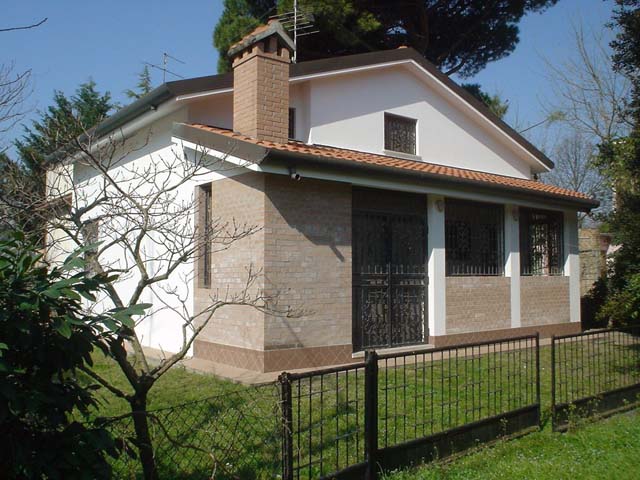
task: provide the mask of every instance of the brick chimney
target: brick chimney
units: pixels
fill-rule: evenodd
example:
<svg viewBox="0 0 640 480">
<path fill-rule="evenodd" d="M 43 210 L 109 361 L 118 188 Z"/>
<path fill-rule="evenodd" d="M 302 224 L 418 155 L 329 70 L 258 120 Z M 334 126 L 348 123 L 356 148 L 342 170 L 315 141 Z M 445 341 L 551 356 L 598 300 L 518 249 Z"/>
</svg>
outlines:
<svg viewBox="0 0 640 480">
<path fill-rule="evenodd" d="M 233 106 L 233 130 L 238 133 L 261 140 L 287 144 L 288 139 L 289 107 L 289 75 L 290 57 L 294 47 L 293 42 L 279 22 L 272 19 L 268 24 L 259 27 L 230 48 L 228 54 L 232 61 L 234 79 Z"/>
</svg>

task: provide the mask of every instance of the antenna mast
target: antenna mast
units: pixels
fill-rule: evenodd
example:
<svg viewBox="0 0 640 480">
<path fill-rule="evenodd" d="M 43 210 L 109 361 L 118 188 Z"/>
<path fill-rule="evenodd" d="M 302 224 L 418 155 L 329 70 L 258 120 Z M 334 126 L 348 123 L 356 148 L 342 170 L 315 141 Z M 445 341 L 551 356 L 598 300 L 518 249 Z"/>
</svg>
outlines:
<svg viewBox="0 0 640 480">
<path fill-rule="evenodd" d="M 294 49 L 292 61 L 295 64 L 297 60 L 298 42 L 298 37 L 314 34 L 320 31 L 314 26 L 314 15 L 306 11 L 298 5 L 298 0 L 294 0 L 293 11 L 277 15 L 269 18 L 278 20 L 283 26 L 287 30 L 293 35 Z"/>
<path fill-rule="evenodd" d="M 166 81 L 166 75 L 167 73 L 181 79 L 184 77 L 172 71 L 167 68 L 170 59 L 184 65 L 185 62 L 173 56 L 166 52 L 163 52 L 162 61 L 162 66 L 150 63 L 151 62 L 143 62 L 144 64 L 163 72 L 163 83 L 167 82 Z"/>
</svg>

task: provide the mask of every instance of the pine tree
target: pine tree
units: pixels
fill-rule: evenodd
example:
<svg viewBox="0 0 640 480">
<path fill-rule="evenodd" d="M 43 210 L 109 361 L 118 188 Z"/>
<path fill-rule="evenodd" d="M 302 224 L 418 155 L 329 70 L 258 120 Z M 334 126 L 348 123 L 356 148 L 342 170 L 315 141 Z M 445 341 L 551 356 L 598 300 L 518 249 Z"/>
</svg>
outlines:
<svg viewBox="0 0 640 480">
<path fill-rule="evenodd" d="M 71 97 L 67 97 L 60 91 L 54 91 L 53 104 L 40 114 L 40 118 L 32 122 L 31 127 L 25 127 L 25 133 L 21 139 L 15 142 L 20 162 L 31 172 L 41 175 L 46 157 L 67 144 L 69 139 L 82 134 L 102 121 L 114 107 L 110 92 L 102 94 L 96 90 L 96 84 L 92 79 L 79 86 Z"/>
<path fill-rule="evenodd" d="M 558 0 L 422 0 L 416 1 L 378 0 L 298 0 L 299 5 L 312 14 L 319 33 L 299 39 L 298 59 L 305 60 L 394 48 L 404 45 L 413 47 L 447 74 L 457 73 L 468 78 L 481 70 L 489 63 L 509 55 L 518 43 L 518 23 L 528 13 L 541 11 L 555 4 Z M 214 30 L 214 45 L 219 51 L 219 72 L 228 71 L 230 64 L 226 54 L 230 46 L 274 14 L 292 11 L 293 0 L 225 0 L 223 13 Z"/>
<path fill-rule="evenodd" d="M 124 92 L 127 97 L 135 100 L 139 99 L 149 93 L 152 89 L 152 81 L 150 71 L 146 64 L 143 69 L 138 76 L 138 82 L 136 86 L 137 91 L 135 90 L 129 89 Z"/>
<path fill-rule="evenodd" d="M 507 113 L 509 106 L 508 102 L 503 100 L 498 94 L 491 95 L 483 91 L 480 84 L 474 83 L 469 83 L 460 85 L 475 97 L 482 102 L 498 117 L 502 119 Z"/>
</svg>

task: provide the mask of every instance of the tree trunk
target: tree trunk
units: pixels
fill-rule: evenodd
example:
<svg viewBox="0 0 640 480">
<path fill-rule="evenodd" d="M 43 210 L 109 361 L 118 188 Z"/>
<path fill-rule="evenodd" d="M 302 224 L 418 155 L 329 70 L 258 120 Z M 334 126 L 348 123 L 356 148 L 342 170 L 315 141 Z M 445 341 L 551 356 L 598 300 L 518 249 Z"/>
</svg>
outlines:
<svg viewBox="0 0 640 480">
<path fill-rule="evenodd" d="M 158 474 L 156 466 L 152 441 L 149 430 L 147 410 L 147 392 L 136 395 L 135 399 L 130 400 L 130 404 L 133 416 L 136 441 L 145 480 L 158 480 Z"/>
</svg>

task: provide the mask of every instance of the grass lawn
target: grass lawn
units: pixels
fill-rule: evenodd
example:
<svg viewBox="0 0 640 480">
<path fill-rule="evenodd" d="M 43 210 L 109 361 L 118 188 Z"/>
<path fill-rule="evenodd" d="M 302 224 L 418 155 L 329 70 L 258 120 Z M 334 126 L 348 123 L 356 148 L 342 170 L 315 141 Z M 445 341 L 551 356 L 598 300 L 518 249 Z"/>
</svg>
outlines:
<svg viewBox="0 0 640 480">
<path fill-rule="evenodd" d="M 246 387 L 176 367 L 161 378 L 151 391 L 149 398 L 152 430 L 161 478 L 209 478 L 215 469 L 217 478 L 278 478 L 281 471 L 281 430 L 278 393 L 276 386 Z M 465 354 L 460 356 L 436 356 L 413 363 L 393 362 L 379 370 L 379 445 L 383 447 L 431 434 L 515 408 L 535 403 L 535 358 L 529 349 L 529 355 L 519 350 Z M 542 478 L 534 468 L 545 468 L 557 478 L 598 459 L 603 472 L 611 471 L 606 462 L 624 462 L 640 453 L 640 418 L 626 415 L 564 435 L 551 433 L 548 423 L 543 431 L 462 457 L 449 464 L 426 467 L 419 471 L 398 473 L 389 477 L 394 480 L 444 478 Z M 364 460 L 363 410 L 364 402 L 364 371 L 334 374 L 293 382 L 294 468 L 298 478 L 316 478 Z M 540 347 L 540 378 L 543 419 L 548 419 L 551 387 L 549 347 Z M 128 413 L 128 405 L 102 388 L 98 415 L 106 417 Z M 115 364 L 96 356 L 96 371 L 126 391 L 127 382 Z M 115 463 L 117 477 L 138 478 L 139 467 L 134 459 Z M 126 418 L 115 423 L 111 430 L 125 438 L 132 434 L 132 421 Z M 606 373 L 610 379 L 620 378 L 621 372 L 612 370 Z"/>
<path fill-rule="evenodd" d="M 438 463 L 387 475 L 385 480 L 451 480 L 490 479 L 494 480 L 531 479 L 566 479 L 570 480 L 587 479 L 640 479 L 640 414 L 637 410 L 606 419 L 583 425 L 567 433 L 553 433 L 547 428 L 516 440 L 500 442 L 490 447 L 485 447 L 447 463 Z"/>
</svg>

